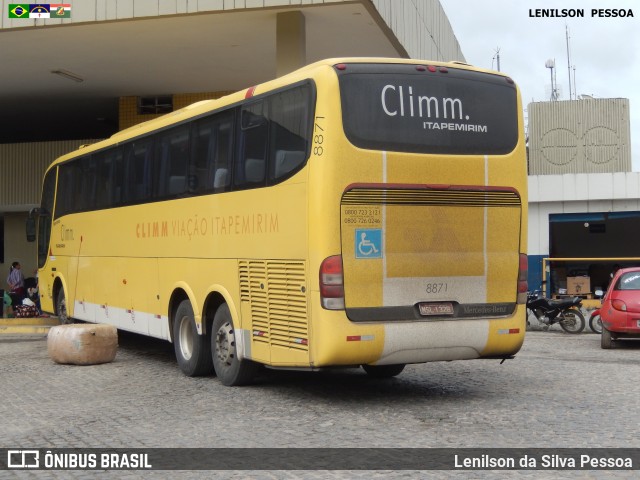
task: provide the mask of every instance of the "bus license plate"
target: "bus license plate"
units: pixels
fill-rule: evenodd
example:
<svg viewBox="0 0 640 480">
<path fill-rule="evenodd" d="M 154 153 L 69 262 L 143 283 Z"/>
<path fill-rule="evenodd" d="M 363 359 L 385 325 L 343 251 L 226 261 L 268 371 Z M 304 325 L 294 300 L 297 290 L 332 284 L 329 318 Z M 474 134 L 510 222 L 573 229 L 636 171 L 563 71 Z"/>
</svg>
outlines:
<svg viewBox="0 0 640 480">
<path fill-rule="evenodd" d="M 451 315 L 454 313 L 453 304 L 446 302 L 448 303 L 420 303 L 419 308 L 420 314 L 424 316 L 441 315 Z"/>
</svg>

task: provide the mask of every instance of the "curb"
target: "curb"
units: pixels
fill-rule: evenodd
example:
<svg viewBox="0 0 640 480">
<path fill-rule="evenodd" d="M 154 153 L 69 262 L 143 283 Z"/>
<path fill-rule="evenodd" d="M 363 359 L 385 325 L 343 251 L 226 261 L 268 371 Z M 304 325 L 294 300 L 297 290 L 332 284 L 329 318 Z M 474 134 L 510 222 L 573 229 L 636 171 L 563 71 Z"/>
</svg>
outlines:
<svg viewBox="0 0 640 480">
<path fill-rule="evenodd" d="M 0 318 L 0 335 L 18 334 L 19 335 L 46 335 L 51 327 L 59 324 L 57 317 L 39 317 L 37 318 Z"/>
</svg>

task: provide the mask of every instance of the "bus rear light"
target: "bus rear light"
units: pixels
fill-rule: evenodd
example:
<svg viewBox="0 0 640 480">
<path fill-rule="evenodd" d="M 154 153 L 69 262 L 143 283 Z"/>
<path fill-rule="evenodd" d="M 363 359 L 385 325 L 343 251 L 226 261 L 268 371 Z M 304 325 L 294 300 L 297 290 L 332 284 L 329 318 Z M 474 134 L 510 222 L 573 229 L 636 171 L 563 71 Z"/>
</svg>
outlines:
<svg viewBox="0 0 640 480">
<path fill-rule="evenodd" d="M 420 65 L 418 65 L 417 67 L 416 65 L 416 70 L 422 72 L 426 71 L 426 68 L 424 66 Z"/>
<path fill-rule="evenodd" d="M 434 66 L 430 65 L 426 68 L 431 72 L 436 72 L 437 70 L 438 69 Z"/>
<path fill-rule="evenodd" d="M 341 255 L 337 255 L 326 258 L 322 263 L 320 267 L 320 294 L 322 307 L 331 310 L 341 310 L 345 308 L 344 293 L 344 284 L 342 262 Z"/>
<path fill-rule="evenodd" d="M 517 298 L 517 304 L 526 304 L 527 299 L 528 285 L 528 258 L 526 254 L 519 254 L 519 270 L 518 275 Z"/>
<path fill-rule="evenodd" d="M 440 67 L 439 71 L 442 73 L 448 73 L 448 69 L 445 67 Z"/>
<path fill-rule="evenodd" d="M 320 280 L 322 285 L 343 285 L 343 277 L 342 260 L 340 255 L 336 255 L 327 258 L 322 262 L 320 272 L 321 275 Z"/>
<path fill-rule="evenodd" d="M 342 71 L 346 70 L 347 67 L 346 64 L 341 64 L 343 63 L 335 65 L 335 67 L 336 69 Z"/>
</svg>

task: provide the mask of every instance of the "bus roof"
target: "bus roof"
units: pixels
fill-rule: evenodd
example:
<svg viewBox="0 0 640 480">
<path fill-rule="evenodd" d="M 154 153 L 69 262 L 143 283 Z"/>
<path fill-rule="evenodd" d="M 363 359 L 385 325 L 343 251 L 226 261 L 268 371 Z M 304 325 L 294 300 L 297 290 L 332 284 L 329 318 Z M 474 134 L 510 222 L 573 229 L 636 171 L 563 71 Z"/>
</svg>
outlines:
<svg viewBox="0 0 640 480">
<path fill-rule="evenodd" d="M 238 103 L 247 98 L 264 93 L 295 82 L 313 77 L 314 72 L 325 67 L 345 63 L 368 63 L 446 66 L 506 76 L 505 73 L 478 68 L 465 63 L 454 61 L 446 62 L 415 59 L 372 57 L 346 57 L 325 59 L 315 62 L 290 73 L 255 86 L 249 87 L 217 99 L 199 101 L 177 110 L 154 119 L 143 122 L 117 132 L 107 139 L 89 145 L 85 145 L 56 159 L 50 166 L 99 150 L 162 128 L 167 127 L 220 108 Z"/>
</svg>

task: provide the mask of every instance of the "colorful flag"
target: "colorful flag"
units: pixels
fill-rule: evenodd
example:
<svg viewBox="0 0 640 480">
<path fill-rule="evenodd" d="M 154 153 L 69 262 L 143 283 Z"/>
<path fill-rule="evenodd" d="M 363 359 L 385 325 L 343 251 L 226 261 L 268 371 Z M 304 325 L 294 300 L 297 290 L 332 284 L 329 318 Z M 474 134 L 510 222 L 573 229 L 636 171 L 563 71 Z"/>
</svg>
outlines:
<svg viewBox="0 0 640 480">
<path fill-rule="evenodd" d="M 29 4 L 9 4 L 8 9 L 8 18 L 29 18 Z"/>
<path fill-rule="evenodd" d="M 30 7 L 29 14 L 29 18 L 35 19 L 46 18 L 50 18 L 50 4 L 30 4 L 29 7 Z"/>
<path fill-rule="evenodd" d="M 50 18 L 71 18 L 71 4 L 50 4 Z"/>
</svg>

